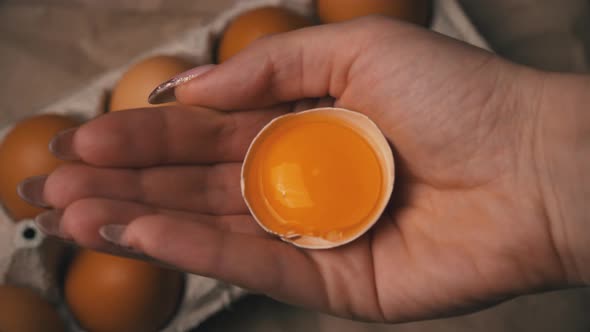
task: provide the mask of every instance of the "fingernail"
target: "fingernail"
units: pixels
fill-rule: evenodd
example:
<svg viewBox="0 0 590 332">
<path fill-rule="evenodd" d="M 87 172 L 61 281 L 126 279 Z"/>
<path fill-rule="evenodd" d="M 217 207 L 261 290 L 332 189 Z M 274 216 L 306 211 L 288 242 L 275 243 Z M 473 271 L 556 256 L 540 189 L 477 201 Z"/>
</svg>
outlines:
<svg viewBox="0 0 590 332">
<path fill-rule="evenodd" d="M 62 212 L 57 210 L 52 210 L 39 214 L 35 219 L 35 223 L 38 228 L 46 235 L 53 236 L 68 240 L 72 238 L 68 236 L 61 231 L 60 223 L 62 216 Z"/>
<path fill-rule="evenodd" d="M 104 240 L 111 243 L 125 248 L 129 248 L 128 244 L 123 241 L 123 235 L 127 227 L 127 226 L 123 225 L 112 224 L 103 226 L 99 229 L 99 233 Z"/>
<path fill-rule="evenodd" d="M 60 132 L 50 141 L 49 145 L 49 149 L 52 154 L 58 158 L 64 160 L 69 160 L 71 161 L 80 159 L 78 155 L 74 150 L 73 145 L 73 140 L 75 132 L 79 128 L 71 128 Z"/>
<path fill-rule="evenodd" d="M 177 100 L 174 93 L 174 90 L 176 87 L 196 78 L 204 74 L 214 68 L 217 65 L 209 64 L 207 65 L 199 66 L 177 75 L 173 77 L 167 81 L 161 84 L 153 90 L 150 94 L 147 101 L 151 104 L 158 104 L 170 102 Z"/>
<path fill-rule="evenodd" d="M 50 206 L 43 200 L 43 194 L 45 183 L 47 179 L 47 176 L 43 175 L 39 176 L 30 177 L 20 182 L 17 188 L 17 192 L 20 197 L 25 201 L 35 206 L 44 208 L 48 208 Z"/>
</svg>

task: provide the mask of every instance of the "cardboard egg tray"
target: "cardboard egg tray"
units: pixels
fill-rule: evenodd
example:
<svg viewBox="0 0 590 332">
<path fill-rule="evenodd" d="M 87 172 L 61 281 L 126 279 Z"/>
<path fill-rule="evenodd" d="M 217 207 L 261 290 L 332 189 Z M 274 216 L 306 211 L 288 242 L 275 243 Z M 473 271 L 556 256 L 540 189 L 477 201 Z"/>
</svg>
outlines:
<svg viewBox="0 0 590 332">
<path fill-rule="evenodd" d="M 212 63 L 215 42 L 229 22 L 241 13 L 260 6 L 284 6 L 309 17 L 313 17 L 313 0 L 237 0 L 233 7 L 222 13 L 208 24 L 194 27 L 175 40 L 146 52 L 120 68 L 108 72 L 89 83 L 82 89 L 42 109 L 37 113 L 47 113 L 68 114 L 86 119 L 90 119 L 100 113 L 111 88 L 127 67 L 142 58 L 153 55 L 173 55 L 186 58 L 197 64 Z M 60 276 L 68 256 L 68 247 L 55 240 L 44 237 L 36 228 L 32 220 L 26 220 L 15 224 L 1 208 L 0 211 L 0 284 L 7 283 L 27 286 L 37 290 L 47 299 L 55 304 L 69 325 L 71 331 L 82 331 L 76 324 L 66 308 L 59 292 Z M 213 279 L 187 274 L 186 280 L 185 293 L 176 315 L 163 331 L 168 332 L 188 331 L 247 292 L 239 288 Z M 484 39 L 479 35 L 455 0 L 434 0 L 434 5 L 431 29 L 441 33 L 485 49 L 490 49 Z M 0 140 L 4 136 L 11 126 L 0 129 Z"/>
</svg>

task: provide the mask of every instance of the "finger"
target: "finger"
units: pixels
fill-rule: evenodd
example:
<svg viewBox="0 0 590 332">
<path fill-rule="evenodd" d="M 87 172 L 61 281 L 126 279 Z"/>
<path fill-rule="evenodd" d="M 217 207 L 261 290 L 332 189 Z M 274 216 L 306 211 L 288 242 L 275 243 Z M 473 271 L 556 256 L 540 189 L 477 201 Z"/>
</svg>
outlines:
<svg viewBox="0 0 590 332">
<path fill-rule="evenodd" d="M 265 232 L 257 225 L 249 215 L 214 216 L 162 209 L 158 209 L 148 205 L 131 202 L 92 198 L 79 200 L 73 203 L 60 212 L 52 211 L 41 215 L 37 220 L 43 230 L 49 230 L 49 234 L 72 240 L 83 246 L 98 249 L 109 247 L 109 243 L 102 239 L 98 232 L 103 225 L 113 224 L 126 225 L 135 219 L 146 216 L 167 216 L 173 218 L 180 218 L 194 222 L 204 223 L 229 232 L 241 232 L 263 236 L 267 236 Z"/>
<path fill-rule="evenodd" d="M 55 155 L 63 159 L 80 160 L 95 166 L 118 167 L 145 167 L 166 164 L 213 163 L 242 160 L 248 145 L 257 132 L 273 118 L 288 111 L 288 107 L 278 107 L 267 110 L 246 112 L 224 113 L 208 109 L 176 106 L 133 110 L 122 112 L 109 113 L 85 124 L 73 131 L 69 131 L 57 136 L 49 146 Z"/>
<path fill-rule="evenodd" d="M 240 182 L 241 163 L 225 163 L 206 166 L 173 166 L 142 169 L 127 169 L 97 168 L 82 164 L 67 164 L 59 168 L 46 179 L 42 194 L 45 202 L 56 208 L 63 209 L 75 201 L 87 198 L 102 198 L 114 200 L 123 200 L 141 203 L 164 209 L 173 209 L 205 214 L 223 215 L 236 214 L 248 214 L 248 209 L 241 195 Z"/>
<path fill-rule="evenodd" d="M 327 302 L 320 274 L 314 262 L 303 251 L 278 240 L 259 237 L 247 234 L 224 231 L 209 225 L 165 216 L 149 216 L 135 219 L 121 235 L 121 243 L 164 262 L 193 273 L 218 279 L 258 292 L 265 293 L 281 300 L 302 305 L 311 308 L 326 308 Z"/>
<path fill-rule="evenodd" d="M 176 87 L 175 92 L 177 100 L 184 104 L 206 106 L 226 110 L 244 109 L 267 106 L 305 98 L 315 98 L 327 96 L 338 98 L 342 95 L 353 73 L 364 68 L 353 68 L 353 64 L 367 51 L 366 45 L 377 38 L 381 38 L 384 31 L 415 29 L 408 25 L 390 20 L 371 18 L 345 23 L 312 27 L 260 39 L 239 54 L 203 75 Z M 360 42 L 351 44 L 351 40 Z"/>
</svg>

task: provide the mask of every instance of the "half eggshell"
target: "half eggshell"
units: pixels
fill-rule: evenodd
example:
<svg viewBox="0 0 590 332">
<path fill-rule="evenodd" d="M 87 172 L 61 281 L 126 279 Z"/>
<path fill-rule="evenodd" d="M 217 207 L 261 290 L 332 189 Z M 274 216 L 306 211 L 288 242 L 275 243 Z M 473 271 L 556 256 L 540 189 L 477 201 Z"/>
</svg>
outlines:
<svg viewBox="0 0 590 332">
<path fill-rule="evenodd" d="M 302 248 L 313 249 L 329 249 L 349 243 L 367 232 L 378 220 L 385 209 L 390 199 L 394 184 L 394 160 L 391 148 L 387 140 L 375 123 L 364 114 L 341 108 L 318 108 L 296 113 L 291 113 L 275 118 L 260 131 L 251 143 L 244 160 L 241 175 L 241 185 L 242 195 L 251 213 L 256 221 L 263 229 L 289 243 Z M 269 137 L 269 133 L 276 130 L 287 123 L 298 117 L 316 116 L 321 115 L 322 119 L 328 119 L 353 130 L 369 145 L 375 156 L 381 169 L 381 184 L 380 193 L 369 215 L 363 218 L 362 223 L 352 231 L 343 236 L 343 232 L 336 229 L 320 236 L 313 234 L 298 234 L 297 232 L 273 229 L 271 224 L 262 220 L 261 215 L 269 215 L 261 210 L 260 204 L 252 204 L 264 194 L 251 192 L 254 181 L 260 180 L 248 177 L 256 177 L 251 174 L 251 168 L 258 164 L 254 162 L 260 146 Z M 293 186 L 299 185 L 290 180 Z M 262 197 L 267 202 L 266 198 Z"/>
</svg>

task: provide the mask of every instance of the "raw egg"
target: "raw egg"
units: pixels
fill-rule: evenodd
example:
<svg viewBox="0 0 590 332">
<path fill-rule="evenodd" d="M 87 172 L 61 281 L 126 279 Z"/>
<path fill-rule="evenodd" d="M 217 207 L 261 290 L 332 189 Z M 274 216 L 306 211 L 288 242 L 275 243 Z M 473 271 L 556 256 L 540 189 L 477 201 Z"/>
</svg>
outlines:
<svg viewBox="0 0 590 332">
<path fill-rule="evenodd" d="M 43 210 L 33 206 L 22 200 L 17 193 L 17 186 L 23 180 L 29 177 L 51 173 L 55 169 L 64 162 L 59 160 L 52 155 L 48 149 L 48 145 L 51 139 L 60 131 L 76 126 L 80 123 L 72 118 L 60 115 L 39 115 L 21 121 L 9 132 L 0 145 L 0 201 L 6 208 L 10 216 L 16 221 L 27 218 L 33 218 Z"/>
<path fill-rule="evenodd" d="M 321 21 L 325 23 L 334 23 L 374 14 L 379 14 L 403 20 L 425 26 L 427 25 L 430 13 L 430 0 L 317 0 L 317 12 Z"/>
<path fill-rule="evenodd" d="M 362 235 L 376 222 L 387 205 L 393 188 L 394 176 L 394 165 L 392 151 L 386 139 L 374 123 L 367 117 L 359 113 L 337 108 L 322 108 L 282 116 L 272 121 L 260 131 L 249 147 L 242 167 L 242 194 L 253 216 L 262 228 L 286 241 L 305 248 L 330 248 L 347 243 Z"/>
<path fill-rule="evenodd" d="M 66 330 L 64 323 L 53 306 L 32 290 L 23 287 L 0 285 L 0 332 L 65 332 Z"/>
<path fill-rule="evenodd" d="M 233 20 L 225 30 L 219 45 L 218 52 L 218 63 L 222 63 L 240 51 L 259 38 L 273 34 L 285 32 L 312 25 L 308 19 L 285 8 L 273 7 L 262 7 L 246 12 Z"/>
<path fill-rule="evenodd" d="M 181 58 L 171 56 L 155 56 L 143 60 L 135 64 L 124 73 L 112 91 L 110 98 L 109 111 L 117 111 L 134 108 L 147 107 L 153 107 L 157 105 L 148 104 L 148 96 L 152 90 L 162 83 L 176 75 L 192 68 L 195 65 Z"/>
<path fill-rule="evenodd" d="M 113 256 L 88 250 L 83 250 L 76 256 L 67 271 L 65 281 L 65 298 L 69 308 L 81 326 L 86 330 L 94 332 L 144 332 L 159 331 L 173 316 L 181 300 L 185 275 L 179 272 L 161 268 L 141 261 Z"/>
</svg>

